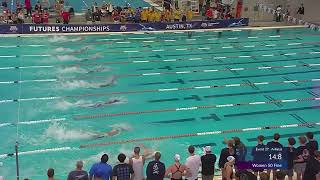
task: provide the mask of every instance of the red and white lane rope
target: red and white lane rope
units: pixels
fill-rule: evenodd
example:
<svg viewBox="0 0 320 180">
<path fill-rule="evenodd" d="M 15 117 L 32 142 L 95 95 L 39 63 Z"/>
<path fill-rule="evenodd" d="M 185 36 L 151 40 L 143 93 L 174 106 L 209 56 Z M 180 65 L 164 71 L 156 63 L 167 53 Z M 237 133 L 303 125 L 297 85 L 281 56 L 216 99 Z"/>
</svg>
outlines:
<svg viewBox="0 0 320 180">
<path fill-rule="evenodd" d="M 181 107 L 165 109 L 158 109 L 141 111 L 125 112 L 116 113 L 108 114 L 87 115 L 81 116 L 75 116 L 74 118 L 75 120 L 88 119 L 93 119 L 109 117 L 125 116 L 130 115 L 152 114 L 157 113 L 170 112 L 185 111 L 189 111 L 205 109 L 213 109 L 217 108 L 234 107 L 245 106 L 260 105 L 264 104 L 285 103 L 289 103 L 293 102 L 297 103 L 298 102 L 315 101 L 319 101 L 320 99 L 320 98 L 316 98 L 313 97 L 311 98 L 288 99 L 278 100 L 268 101 L 248 102 L 239 103 L 231 104 L 211 105 L 203 106 L 199 106 L 197 105 L 189 107 Z"/>
<path fill-rule="evenodd" d="M 271 129 L 295 128 L 300 127 L 315 126 L 319 126 L 320 124 L 319 122 L 315 123 L 299 124 L 277 125 L 271 126 L 258 127 L 239 129 L 223 130 L 217 131 L 201 132 L 197 133 L 183 134 L 176 135 L 162 136 L 157 137 L 143 138 L 131 139 L 119 141 L 114 141 L 102 143 L 90 144 L 84 144 L 79 147 L 81 148 L 86 148 L 104 146 L 117 145 L 122 144 L 133 143 L 149 141 L 161 141 L 171 139 L 185 138 L 190 137 L 205 136 L 222 134 L 233 133 L 238 133 L 252 131 L 259 131 Z"/>
<path fill-rule="evenodd" d="M 115 92 L 106 93 L 88 94 L 71 95 L 67 96 L 63 96 L 41 97 L 25 98 L 21 99 L 12 99 L 0 100 L 0 104 L 8 103 L 12 103 L 20 101 L 39 101 L 43 100 L 46 101 L 51 100 L 55 100 L 67 98 L 72 98 L 91 97 L 108 96 L 115 95 L 134 94 L 155 93 L 167 92 L 176 91 L 186 91 L 191 90 L 208 89 L 223 88 L 242 87 L 253 86 L 251 85 L 258 86 L 263 86 L 281 84 L 300 83 L 304 83 L 319 82 L 320 80 L 320 79 L 306 79 L 304 80 L 291 80 L 279 81 L 261 82 L 241 83 L 235 84 L 213 85 L 191 86 L 193 87 L 175 87 L 160 89 L 155 89 L 143 90 Z M 1 128 L 1 123 L 0 126 Z"/>
</svg>

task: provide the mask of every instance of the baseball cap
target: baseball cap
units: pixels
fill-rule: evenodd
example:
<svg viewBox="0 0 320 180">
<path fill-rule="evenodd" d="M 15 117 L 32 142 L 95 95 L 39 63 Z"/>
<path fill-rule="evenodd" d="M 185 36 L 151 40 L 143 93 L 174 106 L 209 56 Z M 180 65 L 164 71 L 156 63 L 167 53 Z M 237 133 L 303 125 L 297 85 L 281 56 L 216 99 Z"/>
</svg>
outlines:
<svg viewBox="0 0 320 180">
<path fill-rule="evenodd" d="M 176 161 L 180 161 L 180 159 L 181 159 L 179 154 L 175 154 L 174 159 Z"/>
</svg>

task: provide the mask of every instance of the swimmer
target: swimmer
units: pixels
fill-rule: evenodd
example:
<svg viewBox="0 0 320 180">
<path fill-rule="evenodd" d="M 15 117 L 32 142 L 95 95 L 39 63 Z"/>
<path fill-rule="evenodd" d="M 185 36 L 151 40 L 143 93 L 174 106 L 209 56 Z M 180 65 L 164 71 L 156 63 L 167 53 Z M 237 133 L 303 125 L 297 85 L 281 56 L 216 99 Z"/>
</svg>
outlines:
<svg viewBox="0 0 320 180">
<path fill-rule="evenodd" d="M 119 125 L 115 126 L 114 126 L 112 130 L 108 132 L 104 133 L 98 133 L 92 136 L 93 139 L 97 139 L 109 137 L 115 136 L 120 134 L 124 131 L 126 131 L 130 130 L 130 128 Z"/>
<path fill-rule="evenodd" d="M 109 67 L 99 66 L 98 66 L 95 68 L 87 71 L 89 72 L 86 73 L 91 74 L 89 73 L 94 73 L 108 71 L 111 69 Z"/>
<path fill-rule="evenodd" d="M 99 102 L 95 104 L 89 106 L 87 107 L 96 108 L 101 107 L 109 105 L 117 104 L 122 102 L 121 99 L 111 99 L 113 100 L 109 100 L 104 102 Z"/>
<path fill-rule="evenodd" d="M 114 76 L 110 79 L 111 80 L 103 84 L 100 84 L 99 86 L 100 88 L 104 87 L 108 87 L 114 85 L 116 81 L 116 77 Z"/>
</svg>

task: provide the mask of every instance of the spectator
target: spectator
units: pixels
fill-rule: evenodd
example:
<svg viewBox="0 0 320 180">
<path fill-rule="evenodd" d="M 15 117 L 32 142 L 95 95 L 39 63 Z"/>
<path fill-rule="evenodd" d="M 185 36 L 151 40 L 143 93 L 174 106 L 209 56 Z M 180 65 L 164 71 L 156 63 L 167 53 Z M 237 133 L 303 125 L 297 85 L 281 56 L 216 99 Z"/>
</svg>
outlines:
<svg viewBox="0 0 320 180">
<path fill-rule="evenodd" d="M 314 138 L 314 136 L 312 132 L 307 132 L 306 135 L 308 142 L 306 145 L 307 149 L 309 150 L 309 154 L 312 156 L 314 155 L 314 151 L 318 150 L 319 146 L 318 147 L 318 143 Z"/>
<path fill-rule="evenodd" d="M 63 20 L 63 24 L 69 24 L 70 18 L 70 14 L 67 10 L 63 10 L 63 13 L 62 11 L 61 16 Z"/>
<path fill-rule="evenodd" d="M 182 180 L 182 178 L 186 173 L 187 168 L 186 166 L 181 164 L 180 162 L 180 158 L 181 159 L 179 154 L 176 154 L 174 157 L 174 159 L 175 163 L 169 167 L 166 171 L 165 176 L 171 179 L 172 180 Z"/>
<path fill-rule="evenodd" d="M 202 172 L 202 180 L 213 180 L 214 176 L 215 167 L 216 157 L 215 155 L 211 153 L 211 146 L 206 146 L 204 149 L 205 153 L 206 154 L 201 157 L 201 163 L 202 169 L 201 174 Z"/>
<path fill-rule="evenodd" d="M 147 9 L 143 9 L 141 13 L 141 22 L 143 23 L 147 22 L 147 18 L 148 14 L 147 13 Z"/>
<path fill-rule="evenodd" d="M 309 157 L 309 152 L 306 146 L 307 140 L 305 136 L 300 136 L 299 138 L 299 142 L 300 146 L 296 149 L 296 156 L 294 162 L 294 169 L 297 174 L 297 180 L 301 180 L 303 176 L 304 172 L 306 168 L 306 161 Z"/>
<path fill-rule="evenodd" d="M 300 19 L 302 19 L 304 14 L 304 6 L 305 5 L 301 4 L 297 12 L 297 14 L 298 14 Z"/>
<path fill-rule="evenodd" d="M 134 16 L 134 22 L 136 23 L 140 23 L 141 21 L 141 14 L 142 10 L 141 7 L 140 7 L 136 9 Z"/>
<path fill-rule="evenodd" d="M 121 19 L 120 15 L 117 9 L 114 9 L 113 14 L 112 12 L 112 16 L 114 23 L 119 23 Z"/>
<path fill-rule="evenodd" d="M 29 0 L 25 0 L 25 8 L 27 13 L 27 17 L 29 17 L 29 14 L 31 18 L 32 14 L 32 8 L 31 1 Z"/>
<path fill-rule="evenodd" d="M 206 20 L 212 20 L 213 18 L 213 10 L 210 6 L 210 8 L 208 8 L 205 14 Z"/>
<path fill-rule="evenodd" d="M 171 5 L 172 1 L 170 0 L 164 0 L 164 5 L 163 5 L 165 9 L 166 10 L 170 10 L 171 9 Z"/>
<path fill-rule="evenodd" d="M 3 8 L 7 8 L 8 7 L 8 3 L 7 0 L 3 0 L 1 5 Z"/>
<path fill-rule="evenodd" d="M 145 163 L 145 157 L 141 155 L 140 154 L 140 147 L 135 147 L 134 149 L 134 153 L 133 157 L 129 159 L 129 164 L 131 164 L 135 175 L 134 176 L 133 180 L 142 180 L 144 179 L 143 172 L 143 167 Z"/>
<path fill-rule="evenodd" d="M 228 156 L 227 158 L 227 162 L 225 164 L 223 168 L 222 175 L 222 180 L 232 180 L 234 177 L 233 170 L 234 172 L 235 158 L 232 156 Z"/>
<path fill-rule="evenodd" d="M 42 22 L 40 10 L 39 12 L 37 9 L 33 15 L 33 23 L 37 24 L 41 24 Z"/>
<path fill-rule="evenodd" d="M 109 159 L 108 155 L 107 154 L 103 154 L 101 158 L 101 162 L 99 163 L 94 164 L 91 168 L 89 174 L 89 180 L 97 180 L 96 176 L 101 176 L 102 178 L 102 180 L 109 180 L 112 174 L 112 167 L 108 164 L 107 163 Z"/>
<path fill-rule="evenodd" d="M 227 157 L 232 156 L 234 156 L 235 157 L 234 142 L 233 140 L 228 140 L 227 143 L 227 147 L 221 150 L 219 161 L 219 167 L 223 172 L 224 166 L 224 165 L 227 161 Z"/>
<path fill-rule="evenodd" d="M 196 180 L 198 177 L 199 169 L 201 165 L 201 159 L 199 155 L 195 155 L 195 149 L 192 145 L 188 147 L 189 156 L 186 160 L 186 162 L 185 164 L 187 168 L 187 180 Z"/>
<path fill-rule="evenodd" d="M 188 9 L 186 13 L 187 21 L 192 21 L 193 17 L 193 12 L 190 8 L 189 11 Z"/>
<path fill-rule="evenodd" d="M 40 11 L 41 13 L 42 9 L 41 5 L 39 1 L 40 0 L 38 0 L 35 5 L 35 9 L 34 7 L 35 11 Z"/>
<path fill-rule="evenodd" d="M 42 15 L 42 23 L 47 24 L 49 23 L 49 14 L 47 10 L 46 9 Z"/>
<path fill-rule="evenodd" d="M 54 169 L 53 168 L 49 168 L 47 171 L 48 180 L 54 180 Z"/>
<path fill-rule="evenodd" d="M 21 4 L 19 0 L 17 0 L 16 3 L 16 12 L 18 13 L 23 10 L 22 4 Z"/>
<path fill-rule="evenodd" d="M 316 151 L 318 150 L 314 151 L 314 156 L 309 156 L 311 157 L 307 160 L 306 169 L 304 173 L 303 180 L 319 180 L 320 178 L 320 151 Z"/>
<path fill-rule="evenodd" d="M 275 133 L 273 137 L 273 141 L 271 141 L 267 143 L 267 147 L 271 149 L 274 148 L 283 148 L 283 145 L 279 143 L 280 135 L 279 133 Z M 273 175 L 273 180 L 276 180 L 275 173 L 276 173 L 276 169 L 274 169 L 273 171 L 272 169 Z M 268 170 L 267 172 L 270 177 L 271 170 Z"/>
<path fill-rule="evenodd" d="M 20 24 L 24 23 L 24 20 L 25 16 L 23 12 L 24 11 L 19 11 L 17 18 L 18 23 Z"/>
<path fill-rule="evenodd" d="M 181 14 L 182 15 L 180 8 L 179 10 L 179 7 L 177 7 L 174 12 L 173 17 L 174 15 L 174 20 L 175 22 L 179 22 L 181 18 Z"/>
<path fill-rule="evenodd" d="M 171 20 L 172 14 L 170 10 L 165 10 L 164 14 L 164 18 L 165 22 L 171 22 Z"/>
<path fill-rule="evenodd" d="M 90 179 L 88 177 L 88 173 L 86 171 L 82 170 L 83 166 L 83 161 L 79 160 L 81 161 L 77 161 L 76 166 L 76 170 L 70 172 L 68 176 L 68 179 L 66 180 L 86 180 Z"/>
<path fill-rule="evenodd" d="M 156 159 L 153 161 L 149 162 L 149 163 L 146 170 L 147 178 L 147 180 L 163 180 L 165 175 L 165 171 L 166 171 L 164 163 L 160 162 L 161 154 L 160 152 L 156 152 L 154 158 Z"/>
<path fill-rule="evenodd" d="M 266 146 L 264 145 L 263 140 L 264 142 L 264 137 L 263 135 L 259 135 L 257 138 L 257 142 L 258 144 L 252 149 L 251 154 L 253 158 L 253 162 L 259 162 L 260 159 L 264 153 L 265 152 L 260 150 L 265 149 Z M 257 176 L 260 173 L 258 172 L 263 172 L 264 169 L 258 168 L 254 169 L 253 170 L 255 175 Z"/>
<path fill-rule="evenodd" d="M 236 179 L 243 180 L 257 180 L 257 176 L 247 170 L 239 170 L 239 171 L 235 173 Z"/>
<path fill-rule="evenodd" d="M 282 171 L 277 171 L 274 176 L 276 177 L 276 180 L 285 180 L 285 178 L 286 174 Z"/>
<path fill-rule="evenodd" d="M 280 4 L 278 7 L 277 5 L 276 11 L 276 15 L 275 13 L 276 17 L 276 22 L 280 22 L 281 20 L 282 14 L 281 16 L 282 9 Z"/>
<path fill-rule="evenodd" d="M 293 178 L 294 172 L 293 174 L 293 169 L 294 165 L 293 161 L 295 157 L 296 149 L 295 150 L 294 146 L 296 143 L 295 139 L 293 137 L 289 137 L 291 138 L 288 138 L 288 147 L 286 149 L 288 164 L 288 169 L 283 172 L 288 176 L 288 180 L 292 180 Z"/>
<path fill-rule="evenodd" d="M 118 155 L 119 164 L 114 167 L 113 170 L 112 176 L 112 180 L 132 180 L 134 176 L 134 171 L 131 165 L 124 162 L 126 158 L 126 156 L 122 153 Z"/>
<path fill-rule="evenodd" d="M 93 18 L 91 10 L 89 9 L 88 8 L 85 14 L 85 17 L 87 24 L 91 23 L 93 21 L 92 16 Z"/>
<path fill-rule="evenodd" d="M 155 19 L 155 22 L 161 22 L 161 12 L 159 11 L 155 11 L 154 14 L 155 18 L 154 16 Z"/>
<path fill-rule="evenodd" d="M 245 161 L 246 156 L 247 152 L 247 148 L 246 147 L 241 141 L 239 137 L 233 137 L 235 148 L 236 161 Z"/>
<path fill-rule="evenodd" d="M 259 174 L 260 180 L 269 180 L 270 178 L 270 177 L 267 173 L 263 172 L 262 172 Z"/>
</svg>

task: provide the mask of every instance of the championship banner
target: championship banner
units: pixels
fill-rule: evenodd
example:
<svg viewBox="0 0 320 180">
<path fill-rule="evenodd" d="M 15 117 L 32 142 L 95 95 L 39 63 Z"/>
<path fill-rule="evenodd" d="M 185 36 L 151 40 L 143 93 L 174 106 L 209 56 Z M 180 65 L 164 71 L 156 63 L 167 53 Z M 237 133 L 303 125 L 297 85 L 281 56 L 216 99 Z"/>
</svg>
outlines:
<svg viewBox="0 0 320 180">
<path fill-rule="evenodd" d="M 0 25 L 0 34 L 28 34 L 61 33 L 81 33 L 104 32 L 120 32 L 143 31 L 148 31 L 171 30 L 178 30 L 201 29 L 213 29 L 218 28 L 237 27 L 248 26 L 249 20 L 248 18 L 239 18 L 237 19 L 222 20 L 208 21 L 196 21 L 188 22 L 166 23 L 149 23 L 115 24 L 71 24 L 67 25 L 61 24 L 30 24 L 8 25 Z"/>
</svg>

